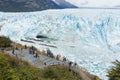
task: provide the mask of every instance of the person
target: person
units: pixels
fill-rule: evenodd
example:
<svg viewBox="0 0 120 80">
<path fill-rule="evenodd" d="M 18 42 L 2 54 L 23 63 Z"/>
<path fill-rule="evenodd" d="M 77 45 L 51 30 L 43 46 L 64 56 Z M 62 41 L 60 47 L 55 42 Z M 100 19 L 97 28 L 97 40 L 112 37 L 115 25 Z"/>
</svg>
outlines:
<svg viewBox="0 0 120 80">
<path fill-rule="evenodd" d="M 45 61 L 44 63 L 45 67 L 47 65 Z"/>
<path fill-rule="evenodd" d="M 67 60 L 66 57 L 63 57 L 63 62 L 65 62 Z"/>
<path fill-rule="evenodd" d="M 35 54 L 36 52 L 35 48 L 33 46 L 31 47 L 32 51 L 32 54 Z"/>
<path fill-rule="evenodd" d="M 70 60 L 69 65 L 69 71 L 71 71 L 72 62 Z"/>
<path fill-rule="evenodd" d="M 47 56 L 50 56 L 51 52 L 49 48 L 47 50 Z"/>
<path fill-rule="evenodd" d="M 52 52 L 50 55 L 51 58 L 54 58 L 54 56 Z"/>
<path fill-rule="evenodd" d="M 3 51 L 1 52 L 4 52 L 4 48 L 0 49 Z"/>
<path fill-rule="evenodd" d="M 74 65 L 75 69 L 77 67 L 77 63 L 75 61 Z"/>
<path fill-rule="evenodd" d="M 13 48 L 12 52 L 13 56 L 15 54 L 15 50 Z"/>
<path fill-rule="evenodd" d="M 27 46 L 25 44 L 25 49 L 27 49 Z"/>
<path fill-rule="evenodd" d="M 29 54 L 32 54 L 32 49 L 30 47 L 29 52 Z"/>
<path fill-rule="evenodd" d="M 36 51 L 34 55 L 36 56 L 34 56 L 35 58 L 39 57 L 37 52 Z"/>
<path fill-rule="evenodd" d="M 57 55 L 56 58 L 56 60 L 59 60 L 59 55 Z"/>
<path fill-rule="evenodd" d="M 34 47 L 32 45 L 31 49 L 34 50 Z"/>
<path fill-rule="evenodd" d="M 74 62 L 73 67 L 73 72 L 72 70 L 73 74 L 73 75 L 77 75 L 77 64 L 78 63 Z"/>
<path fill-rule="evenodd" d="M 18 47 L 16 45 L 15 49 L 18 50 Z"/>
<path fill-rule="evenodd" d="M 34 48 L 32 51 L 33 56 L 35 53 L 36 55 L 36 52 Z"/>
</svg>

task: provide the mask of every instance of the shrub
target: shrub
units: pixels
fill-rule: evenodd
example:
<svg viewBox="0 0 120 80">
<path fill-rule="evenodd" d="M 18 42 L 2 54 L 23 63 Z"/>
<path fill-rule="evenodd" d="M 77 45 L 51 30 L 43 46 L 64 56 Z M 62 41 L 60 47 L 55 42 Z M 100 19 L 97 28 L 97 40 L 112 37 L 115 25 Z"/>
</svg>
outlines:
<svg viewBox="0 0 120 80">
<path fill-rule="evenodd" d="M 57 73 L 52 69 L 50 68 L 46 69 L 44 71 L 44 77 L 49 79 L 49 78 L 53 80 L 59 80 Z"/>
<path fill-rule="evenodd" d="M 116 61 L 112 63 L 116 66 L 114 66 L 108 71 L 108 75 L 107 75 L 109 78 L 109 80 L 120 80 L 120 61 L 116 60 Z"/>
<path fill-rule="evenodd" d="M 10 47 L 12 42 L 9 38 L 2 36 L 0 36 L 0 47 Z"/>
</svg>

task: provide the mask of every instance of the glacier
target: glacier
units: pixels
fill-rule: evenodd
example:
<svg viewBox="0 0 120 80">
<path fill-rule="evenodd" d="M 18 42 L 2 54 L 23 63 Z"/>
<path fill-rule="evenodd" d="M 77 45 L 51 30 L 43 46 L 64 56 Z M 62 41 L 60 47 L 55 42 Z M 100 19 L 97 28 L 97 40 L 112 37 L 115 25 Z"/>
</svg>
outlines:
<svg viewBox="0 0 120 80">
<path fill-rule="evenodd" d="M 76 62 L 81 66 L 88 70 L 91 73 L 96 75 L 105 80 L 109 79 L 106 77 L 108 69 L 110 69 L 112 65 L 112 62 L 116 60 L 120 60 L 120 9 L 64 9 L 62 10 L 48 10 L 37 12 L 14 13 L 8 13 L 0 12 L 0 35 L 3 35 L 8 37 L 12 39 L 12 40 L 22 44 L 33 45 L 37 47 L 38 49 L 42 50 L 48 48 L 50 48 L 55 55 L 59 54 L 63 56 L 65 56 L 70 60 Z M 47 39 L 36 38 L 37 35 L 47 36 Z M 28 41 L 32 41 L 34 43 L 26 42 L 22 41 L 21 39 Z"/>
</svg>

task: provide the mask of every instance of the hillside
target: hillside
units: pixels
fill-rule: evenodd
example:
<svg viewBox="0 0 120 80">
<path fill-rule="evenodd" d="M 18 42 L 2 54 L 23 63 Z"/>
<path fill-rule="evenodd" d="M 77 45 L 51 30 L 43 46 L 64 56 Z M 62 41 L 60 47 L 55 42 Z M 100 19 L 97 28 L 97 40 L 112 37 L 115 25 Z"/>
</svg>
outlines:
<svg viewBox="0 0 120 80">
<path fill-rule="evenodd" d="M 35 11 L 39 11 L 49 9 L 56 9 L 61 8 L 51 0 L 0 0 L 0 11 L 9 12 L 24 12 Z"/>
<path fill-rule="evenodd" d="M 0 79 L 3 80 L 53 80 L 53 79 L 57 80 L 55 79 L 60 80 L 72 80 L 74 79 L 74 75 L 70 72 L 68 71 L 66 67 L 58 67 L 60 66 L 53 67 L 49 67 L 43 70 L 44 69 L 39 69 L 32 66 L 28 63 L 24 61 L 22 61 L 15 57 L 14 56 L 2 53 L 0 53 Z M 77 76 L 76 76 L 77 80 L 79 80 L 77 79 L 81 77 Z"/>
<path fill-rule="evenodd" d="M 88 80 L 87 78 L 89 78 L 89 80 L 90 80 L 94 80 L 92 79 L 97 80 L 95 79 L 100 80 L 97 76 L 92 75 L 88 73 L 82 73 L 82 75 L 75 74 L 71 71 L 68 70 L 68 67 L 62 66 L 63 65 L 50 66 L 40 69 L 41 68 L 37 68 L 31 63 L 26 60 L 24 61 L 12 55 L 7 54 L 2 52 L 0 52 L 0 79 L 3 80 L 74 80 L 72 79 L 80 80 L 78 79 L 83 80 Z M 82 77 L 85 77 L 86 76 L 86 79 Z"/>
<path fill-rule="evenodd" d="M 78 8 L 78 7 L 64 0 L 52 0 L 62 8 Z"/>
</svg>

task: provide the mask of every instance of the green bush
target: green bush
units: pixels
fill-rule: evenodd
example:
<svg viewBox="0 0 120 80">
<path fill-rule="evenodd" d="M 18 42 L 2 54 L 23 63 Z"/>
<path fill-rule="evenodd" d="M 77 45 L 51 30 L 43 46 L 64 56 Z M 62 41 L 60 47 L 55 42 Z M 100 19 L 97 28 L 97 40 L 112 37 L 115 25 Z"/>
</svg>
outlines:
<svg viewBox="0 0 120 80">
<path fill-rule="evenodd" d="M 120 80 L 120 61 L 116 60 L 116 61 L 112 63 L 116 66 L 114 66 L 108 71 L 108 75 L 107 75 L 109 78 L 109 80 Z"/>
<path fill-rule="evenodd" d="M 44 72 L 44 77 L 50 79 L 59 80 L 58 76 L 60 76 L 56 73 L 57 72 L 50 68 L 47 69 L 45 69 Z"/>
<path fill-rule="evenodd" d="M 10 62 L 9 64 L 7 60 L 1 53 L 0 55 L 0 79 L 3 80 L 18 80 L 16 76 L 13 68 L 11 67 L 10 66 Z"/>
<path fill-rule="evenodd" d="M 9 38 L 2 36 L 0 36 L 0 47 L 10 47 L 12 42 Z"/>
</svg>

